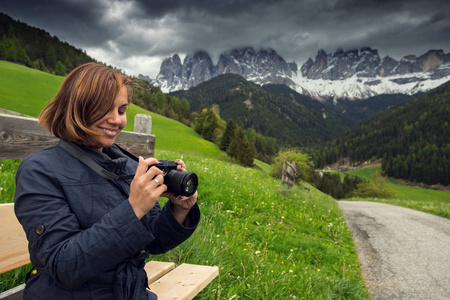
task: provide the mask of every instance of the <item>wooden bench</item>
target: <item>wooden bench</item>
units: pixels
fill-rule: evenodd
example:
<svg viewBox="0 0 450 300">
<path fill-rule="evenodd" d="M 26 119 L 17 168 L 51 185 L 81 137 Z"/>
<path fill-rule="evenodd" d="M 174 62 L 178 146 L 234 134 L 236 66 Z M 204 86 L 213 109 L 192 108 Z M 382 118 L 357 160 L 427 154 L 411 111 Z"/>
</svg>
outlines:
<svg viewBox="0 0 450 300">
<path fill-rule="evenodd" d="M 184 263 L 175 268 L 175 263 L 171 262 L 150 261 L 145 266 L 151 291 L 158 295 L 158 299 L 192 299 L 218 275 L 218 268 L 214 266 L 208 266 L 188 264 Z M 24 232 L 14 213 L 14 203 L 8 203 L 6 204 L 0 204 L 0 273 L 12 270 L 30 263 L 28 252 L 28 242 Z M 24 284 L 19 287 L 0 294 L 0 299 L 22 299 Z"/>
<path fill-rule="evenodd" d="M 158 295 L 158 299 L 162 300 L 177 299 L 192 299 L 212 281 L 219 273 L 218 267 L 198 265 L 183 263 L 176 267 L 175 263 L 171 262 L 150 261 L 145 266 L 151 291 Z M 48 133 L 42 128 L 37 125 L 37 119 L 12 116 L 0 113 L 0 158 L 7 159 L 21 159 L 33 152 L 46 148 L 57 143 L 58 139 Z M 0 274 L 12 270 L 30 263 L 28 251 L 28 241 L 21 225 L 15 216 L 13 203 L 0 204 Z M 151 127 L 151 117 L 145 115 L 138 116 L 139 120 L 135 120 L 135 131 L 138 126 L 139 132 L 122 132 L 116 142 L 129 151 L 145 157 L 154 156 L 154 145 L 155 137 L 149 132 L 145 132 L 145 128 Z M 22 299 L 24 284 L 17 287 L 0 294 L 0 298 L 5 300 Z"/>
</svg>

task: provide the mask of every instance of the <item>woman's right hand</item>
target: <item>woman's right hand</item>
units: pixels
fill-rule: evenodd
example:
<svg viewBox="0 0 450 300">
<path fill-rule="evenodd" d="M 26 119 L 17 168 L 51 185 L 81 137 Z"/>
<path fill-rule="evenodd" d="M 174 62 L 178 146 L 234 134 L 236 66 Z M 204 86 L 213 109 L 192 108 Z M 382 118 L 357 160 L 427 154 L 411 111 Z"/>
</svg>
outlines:
<svg viewBox="0 0 450 300">
<path fill-rule="evenodd" d="M 154 158 L 143 159 L 142 157 L 139 157 L 139 163 L 133 180 L 130 186 L 130 194 L 128 199 L 133 210 L 138 218 L 141 219 L 147 212 L 151 210 L 158 200 L 162 193 L 163 193 L 167 190 L 167 186 L 163 184 L 164 180 L 164 174 L 159 168 L 155 167 L 147 168 L 152 165 L 158 164 L 158 160 Z"/>
</svg>

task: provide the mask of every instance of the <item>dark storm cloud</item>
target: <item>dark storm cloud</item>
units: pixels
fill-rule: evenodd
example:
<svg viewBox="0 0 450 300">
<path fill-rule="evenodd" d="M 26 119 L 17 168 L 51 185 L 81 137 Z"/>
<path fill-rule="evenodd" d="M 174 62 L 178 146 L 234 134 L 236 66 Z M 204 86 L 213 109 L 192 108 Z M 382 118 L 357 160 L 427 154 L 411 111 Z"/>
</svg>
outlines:
<svg viewBox="0 0 450 300">
<path fill-rule="evenodd" d="M 430 49 L 442 49 L 447 53 L 449 49 L 450 15 L 450 0 L 380 0 L 374 1 L 352 0 L 225 0 L 221 1 L 211 0 L 150 0 L 122 1 L 92 0 L 26 1 L 0 0 L 0 10 L 21 21 L 43 29 L 79 48 L 85 49 L 91 56 L 135 74 L 142 73 L 155 76 L 163 59 L 176 53 L 191 54 L 198 50 L 204 50 L 212 54 L 215 63 L 219 54 L 236 47 L 272 48 L 289 61 L 295 60 L 300 66 L 308 57 L 314 57 L 320 48 L 332 53 L 339 48 L 346 50 L 368 46 L 379 50 L 381 56 L 389 55 L 397 59 L 409 54 L 421 55 Z"/>
</svg>

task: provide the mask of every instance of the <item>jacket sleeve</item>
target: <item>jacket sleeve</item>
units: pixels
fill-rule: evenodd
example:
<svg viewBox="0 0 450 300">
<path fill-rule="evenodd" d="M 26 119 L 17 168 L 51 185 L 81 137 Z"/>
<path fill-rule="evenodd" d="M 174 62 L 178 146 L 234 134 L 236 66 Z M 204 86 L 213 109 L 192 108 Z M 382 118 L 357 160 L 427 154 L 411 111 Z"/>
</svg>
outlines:
<svg viewBox="0 0 450 300">
<path fill-rule="evenodd" d="M 192 207 L 187 217 L 189 220 L 189 227 L 186 227 L 178 223 L 178 222 L 173 215 L 170 206 L 172 205 L 170 201 L 167 201 L 161 211 L 157 215 L 153 209 L 142 219 L 149 232 L 151 232 L 155 238 L 152 242 L 147 245 L 146 249 L 152 254 L 159 254 L 167 252 L 180 244 L 190 237 L 196 229 L 200 220 L 200 211 L 197 203 Z"/>
<path fill-rule="evenodd" d="M 25 159 L 17 171 L 16 179 L 15 212 L 27 235 L 31 261 L 37 267 L 43 268 L 55 281 L 67 288 L 74 288 L 81 285 L 93 277 L 107 270 L 114 269 L 116 265 L 143 249 L 154 240 L 154 236 L 135 215 L 128 201 L 123 201 L 116 207 L 111 210 L 89 228 L 82 231 L 77 216 L 73 213 L 66 199 L 64 192 L 49 166 L 38 159 Z"/>
</svg>

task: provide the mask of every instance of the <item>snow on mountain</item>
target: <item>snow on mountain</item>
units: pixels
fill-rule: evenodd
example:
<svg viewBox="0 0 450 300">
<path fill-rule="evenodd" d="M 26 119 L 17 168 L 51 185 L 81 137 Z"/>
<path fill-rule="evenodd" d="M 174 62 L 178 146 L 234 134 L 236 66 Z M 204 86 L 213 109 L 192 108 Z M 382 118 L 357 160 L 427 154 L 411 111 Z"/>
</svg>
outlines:
<svg viewBox="0 0 450 300">
<path fill-rule="evenodd" d="M 252 47 L 240 49 L 235 49 L 221 55 L 215 66 L 207 52 L 201 51 L 196 53 L 192 56 L 186 56 L 182 64 L 178 54 L 164 60 L 156 79 L 151 79 L 146 76 L 140 75 L 140 77 L 151 82 L 154 86 L 159 86 L 164 93 L 189 88 L 221 74 L 232 73 L 239 74 L 248 80 L 261 85 L 271 83 L 284 84 L 300 93 L 310 96 L 318 100 L 345 98 L 352 100 L 364 99 L 381 94 L 404 94 L 411 95 L 421 92 L 425 92 L 450 80 L 450 54 L 446 54 L 441 50 L 431 50 L 419 57 L 412 55 L 406 56 L 399 61 L 387 56 L 381 59 L 377 50 L 368 47 L 346 51 L 341 50 L 328 54 L 324 50 L 319 50 L 314 60 L 310 57 L 299 70 L 294 62 L 288 63 L 272 49 L 255 51 Z"/>
<path fill-rule="evenodd" d="M 413 95 L 420 92 L 426 92 L 441 85 L 450 80 L 450 64 L 446 64 L 439 67 L 438 70 L 445 70 L 449 74 L 440 78 L 435 78 L 434 72 L 421 72 L 399 75 L 394 75 L 387 77 L 376 76 L 370 78 L 358 77 L 358 73 L 346 79 L 338 80 L 310 79 L 305 77 L 301 74 L 298 74 L 291 79 L 296 83 L 290 87 L 299 93 L 307 95 L 315 99 L 322 101 L 329 99 L 345 98 L 351 100 L 367 99 L 367 98 L 382 94 L 400 94 Z"/>
</svg>

